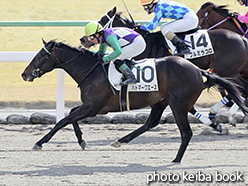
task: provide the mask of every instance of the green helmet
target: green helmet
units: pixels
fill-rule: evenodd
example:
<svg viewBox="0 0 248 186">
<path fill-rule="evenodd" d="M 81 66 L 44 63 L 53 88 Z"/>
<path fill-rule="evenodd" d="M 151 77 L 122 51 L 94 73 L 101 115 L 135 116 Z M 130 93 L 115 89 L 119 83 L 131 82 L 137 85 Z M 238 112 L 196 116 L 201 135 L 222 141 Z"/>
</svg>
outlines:
<svg viewBox="0 0 248 186">
<path fill-rule="evenodd" d="M 100 24 L 96 22 L 91 22 L 87 24 L 85 28 L 85 35 L 88 36 L 92 35 L 96 33 L 104 30 L 101 24 Z"/>
</svg>

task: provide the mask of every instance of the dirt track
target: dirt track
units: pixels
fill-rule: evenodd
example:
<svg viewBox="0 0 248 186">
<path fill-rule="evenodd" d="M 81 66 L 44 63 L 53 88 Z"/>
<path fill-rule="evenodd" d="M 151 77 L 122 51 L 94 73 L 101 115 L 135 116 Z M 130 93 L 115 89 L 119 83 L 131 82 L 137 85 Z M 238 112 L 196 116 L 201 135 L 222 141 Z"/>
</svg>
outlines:
<svg viewBox="0 0 248 186">
<path fill-rule="evenodd" d="M 181 163 L 182 164 L 174 164 L 170 162 L 176 155 L 180 142 L 179 132 L 175 124 L 165 124 L 157 127 L 118 149 L 114 148 L 108 145 L 116 139 L 125 135 L 139 126 L 134 124 L 105 124 L 100 125 L 81 125 L 87 145 L 86 150 L 82 151 L 76 141 L 76 138 L 70 125 L 57 133 L 48 144 L 44 144 L 42 151 L 30 151 L 34 144 L 38 140 L 51 129 L 52 125 L 0 125 L 0 185 L 25 185 L 29 186 L 50 185 L 132 185 L 146 185 L 149 180 L 154 180 L 154 175 L 157 181 L 149 184 L 154 185 L 163 185 L 168 184 L 169 175 L 174 176 L 174 185 L 248 185 L 248 161 L 247 157 L 248 151 L 248 131 L 247 124 L 240 124 L 235 128 L 228 125 L 223 125 L 229 129 L 229 135 L 220 135 L 216 133 L 211 133 L 207 135 L 202 135 L 201 132 L 209 129 L 208 127 L 198 124 L 191 124 L 194 135 Z M 218 182 L 221 176 L 225 179 L 229 178 L 238 181 L 226 182 Z M 207 180 L 211 179 L 209 182 L 201 181 L 205 178 Z M 190 176 L 194 176 L 192 180 Z"/>
</svg>

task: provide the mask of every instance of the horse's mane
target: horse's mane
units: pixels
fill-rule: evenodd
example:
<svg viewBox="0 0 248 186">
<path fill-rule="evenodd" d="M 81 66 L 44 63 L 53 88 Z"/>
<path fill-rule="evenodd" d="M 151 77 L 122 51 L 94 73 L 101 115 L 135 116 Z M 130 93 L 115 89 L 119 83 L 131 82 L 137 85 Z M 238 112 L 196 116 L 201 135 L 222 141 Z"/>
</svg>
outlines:
<svg viewBox="0 0 248 186">
<path fill-rule="evenodd" d="M 212 9 L 218 13 L 224 16 L 228 16 L 229 15 L 229 11 L 231 11 L 227 8 L 225 8 L 229 6 L 227 5 L 217 5 L 215 3 Z"/>
<path fill-rule="evenodd" d="M 212 9 L 216 12 L 224 16 L 225 17 L 229 16 L 230 12 L 230 10 L 231 9 L 225 8 L 229 6 L 227 5 L 219 5 L 213 4 L 213 8 Z M 237 21 L 240 23 L 238 24 L 243 24 L 245 23 L 241 22 L 238 18 Z"/>
<path fill-rule="evenodd" d="M 76 47 L 64 42 L 65 41 L 59 41 L 56 39 L 52 39 L 54 40 L 50 40 L 48 43 L 48 45 L 50 44 L 54 44 L 54 46 L 59 46 L 57 47 L 65 46 L 71 49 L 72 50 L 80 52 L 89 53 L 95 54 L 89 50 L 85 48 L 83 48 L 80 46 L 81 47 Z"/>
<path fill-rule="evenodd" d="M 117 18 L 121 19 L 128 23 L 128 24 L 132 24 L 133 22 L 126 17 L 125 18 L 121 17 L 122 12 L 116 12 L 116 14 Z M 135 22 L 135 24 L 136 24 L 136 23 Z"/>
</svg>

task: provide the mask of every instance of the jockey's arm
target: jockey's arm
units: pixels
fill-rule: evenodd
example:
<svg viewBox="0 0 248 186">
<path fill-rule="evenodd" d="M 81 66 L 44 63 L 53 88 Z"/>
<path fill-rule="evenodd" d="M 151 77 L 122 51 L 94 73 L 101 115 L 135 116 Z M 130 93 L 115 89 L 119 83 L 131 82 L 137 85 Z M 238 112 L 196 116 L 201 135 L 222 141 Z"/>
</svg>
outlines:
<svg viewBox="0 0 248 186">
<path fill-rule="evenodd" d="M 248 22 L 248 12 L 243 16 L 239 15 L 238 18 L 239 20 L 247 24 Z"/>
<path fill-rule="evenodd" d="M 158 9 L 154 9 L 156 10 L 155 15 L 152 21 L 141 26 L 140 29 L 144 30 L 151 31 L 155 29 L 156 29 L 156 28 L 160 22 L 162 18 L 162 15 L 163 13 L 161 9 L 157 8 Z"/>
<path fill-rule="evenodd" d="M 116 58 L 121 54 L 122 54 L 122 50 L 120 46 L 116 35 L 110 35 L 106 38 L 106 42 L 111 46 L 111 49 L 112 47 L 114 51 L 111 54 L 104 57 L 103 56 L 103 61 L 105 62 L 110 61 Z"/>
</svg>

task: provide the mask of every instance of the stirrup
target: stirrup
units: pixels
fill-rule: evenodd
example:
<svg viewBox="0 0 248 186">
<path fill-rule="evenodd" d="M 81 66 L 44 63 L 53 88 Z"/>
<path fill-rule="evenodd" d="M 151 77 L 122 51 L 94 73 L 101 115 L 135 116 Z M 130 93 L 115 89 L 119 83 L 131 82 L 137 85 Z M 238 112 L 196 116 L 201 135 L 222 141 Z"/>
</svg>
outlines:
<svg viewBox="0 0 248 186">
<path fill-rule="evenodd" d="M 127 79 L 119 84 L 122 86 L 124 86 L 129 84 L 133 84 L 137 83 L 137 80 L 134 78 L 131 78 Z"/>
<path fill-rule="evenodd" d="M 186 54 L 190 54 L 190 50 L 188 49 L 189 48 L 185 49 L 179 52 L 178 50 L 178 53 L 175 54 L 175 56 L 182 56 Z"/>
</svg>

